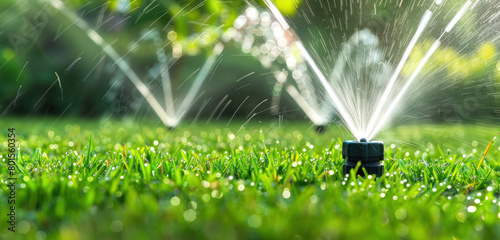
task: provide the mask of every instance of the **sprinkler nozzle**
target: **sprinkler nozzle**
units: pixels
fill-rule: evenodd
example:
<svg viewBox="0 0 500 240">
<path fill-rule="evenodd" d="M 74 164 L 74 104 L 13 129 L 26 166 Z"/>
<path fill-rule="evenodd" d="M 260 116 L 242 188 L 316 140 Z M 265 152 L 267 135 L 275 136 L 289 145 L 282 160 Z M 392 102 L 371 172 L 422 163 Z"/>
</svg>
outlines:
<svg viewBox="0 0 500 240">
<path fill-rule="evenodd" d="M 383 142 L 379 141 L 368 142 L 365 138 L 361 138 L 359 142 L 352 140 L 343 142 L 342 151 L 342 155 L 346 162 L 343 167 L 344 175 L 350 173 L 350 169 L 355 169 L 358 163 L 361 162 L 361 165 L 356 174 L 361 176 L 365 176 L 363 169 L 364 168 L 369 175 L 375 174 L 378 177 L 382 176 L 384 169 L 383 163 L 382 162 L 384 158 L 384 147 Z"/>
</svg>

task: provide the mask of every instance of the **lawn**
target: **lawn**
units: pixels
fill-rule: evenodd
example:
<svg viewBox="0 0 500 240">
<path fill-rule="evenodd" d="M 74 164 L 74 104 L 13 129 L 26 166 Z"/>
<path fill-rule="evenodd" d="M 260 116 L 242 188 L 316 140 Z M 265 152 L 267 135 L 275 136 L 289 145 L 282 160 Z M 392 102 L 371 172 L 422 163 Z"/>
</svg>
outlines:
<svg viewBox="0 0 500 240">
<path fill-rule="evenodd" d="M 379 178 L 358 178 L 342 175 L 341 142 L 352 139 L 346 131 L 332 125 L 325 134 L 317 135 L 311 123 L 267 121 L 200 123 L 186 122 L 171 132 L 156 121 L 113 120 L 2 118 L 0 122 L 1 175 L 0 202 L 0 239 L 338 239 L 453 239 L 500 239 L 499 179 L 500 173 L 500 144 L 495 140 L 484 162 L 479 166 L 484 151 L 499 129 L 493 125 L 426 124 L 401 126 L 383 131 L 377 138 L 385 142 L 385 175 Z M 15 172 L 17 179 L 15 194 L 16 233 L 8 231 L 9 190 L 6 182 L 8 175 L 8 128 L 14 128 L 19 149 Z"/>
</svg>

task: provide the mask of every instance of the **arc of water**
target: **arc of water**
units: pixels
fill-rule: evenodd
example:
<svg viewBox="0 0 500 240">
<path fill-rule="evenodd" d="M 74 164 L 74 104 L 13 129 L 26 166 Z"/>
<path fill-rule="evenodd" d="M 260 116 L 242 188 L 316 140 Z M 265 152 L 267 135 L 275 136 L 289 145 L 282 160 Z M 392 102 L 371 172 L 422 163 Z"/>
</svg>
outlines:
<svg viewBox="0 0 500 240">
<path fill-rule="evenodd" d="M 358 128 L 356 127 L 352 118 L 345 108 L 340 99 L 335 92 L 323 74 L 319 69 L 316 64 L 303 45 L 299 40 L 295 43 L 299 50 L 305 58 L 309 64 L 315 74 L 318 78 L 328 94 L 327 94 L 331 99 L 340 116 L 351 130 L 355 137 L 359 139 L 362 137 L 360 133 Z"/>
<path fill-rule="evenodd" d="M 294 86 L 288 86 L 286 89 L 287 91 L 294 99 L 300 107 L 302 109 L 315 125 L 320 126 L 321 126 L 326 123 L 326 119 L 325 119 L 317 112 L 314 109 L 307 101 L 299 92 Z"/>
<path fill-rule="evenodd" d="M 373 132 L 368 135 L 367 139 L 371 140 L 373 137 L 374 133 L 378 132 L 388 119 L 390 115 L 403 96 L 406 91 L 428 61 L 440 45 L 440 41 L 436 40 L 426 54 L 415 70 L 412 74 L 407 82 L 401 90 L 396 97 L 391 103 L 382 116 L 378 123 L 373 130 Z"/>
<path fill-rule="evenodd" d="M 163 48 L 161 39 L 158 33 L 154 31 L 153 37 L 153 41 L 157 49 L 157 58 L 160 68 L 160 74 L 162 82 L 166 112 L 171 116 L 175 115 L 174 101 L 173 97 L 173 93 L 171 85 L 171 80 L 169 70 L 168 61 L 168 57 L 162 49 Z"/>
<path fill-rule="evenodd" d="M 200 71 L 194 81 L 193 85 L 189 90 L 186 96 L 182 102 L 176 114 L 176 119 L 181 119 L 187 112 L 187 111 L 192 104 L 198 92 L 201 87 L 203 82 L 206 78 L 212 69 L 215 64 L 218 57 L 221 53 L 223 49 L 223 44 L 218 43 L 202 67 Z"/>
<path fill-rule="evenodd" d="M 155 44 L 159 50 L 157 53 L 158 62 L 160 63 L 162 83 L 163 87 L 165 102 L 165 111 L 145 84 L 140 79 L 137 75 L 127 63 L 110 45 L 105 42 L 103 38 L 84 21 L 69 9 L 59 0 L 44 0 L 60 11 L 68 18 L 74 22 L 77 26 L 86 32 L 88 37 L 106 53 L 115 63 L 129 79 L 144 97 L 165 125 L 171 127 L 175 127 L 184 116 L 191 105 L 200 89 L 203 82 L 209 74 L 215 63 L 217 58 L 221 53 L 224 47 L 221 43 L 217 44 L 209 57 L 202 67 L 187 95 L 183 100 L 177 112 L 175 110 L 168 64 L 167 57 L 161 50 L 161 43 L 155 38 Z"/>
<path fill-rule="evenodd" d="M 468 0 L 461 8 L 450 22 L 446 26 L 444 31 L 437 40 L 435 40 L 433 44 L 417 67 L 403 87 L 402 89 L 384 113 L 382 117 L 375 126 L 373 130 L 371 131 L 367 137 L 369 141 L 385 124 L 392 112 L 395 108 L 397 103 L 399 102 L 406 91 L 420 72 L 424 66 L 440 45 L 441 43 L 440 41 L 446 33 L 451 31 L 458 21 L 463 17 L 465 13 L 472 5 L 472 1 Z M 480 1 L 477 0 L 474 5 Z"/>
<path fill-rule="evenodd" d="M 131 68 L 119 55 L 110 45 L 106 43 L 102 37 L 94 30 L 90 28 L 86 22 L 82 20 L 74 13 L 65 6 L 64 3 L 59 0 L 46 0 L 55 8 L 59 10 L 63 14 L 70 19 L 80 28 L 86 32 L 87 36 L 107 54 L 117 65 L 122 71 L 130 80 L 144 97 L 151 106 L 155 112 L 160 118 L 165 125 L 170 126 L 175 126 L 179 122 L 169 116 L 156 99 L 148 88 L 140 79 Z"/>
<path fill-rule="evenodd" d="M 331 98 L 333 104 L 340 116 L 344 121 L 355 137 L 359 139 L 362 137 L 359 131 L 353 121 L 351 116 L 346 110 L 339 98 L 323 74 L 319 69 L 317 65 L 305 48 L 302 43 L 293 31 L 288 24 L 283 16 L 271 0 L 264 0 L 271 12 L 278 21 L 284 30 L 288 31 L 293 34 L 296 38 L 295 44 L 317 77 L 320 81 L 320 82 L 327 92 L 328 97 Z"/>
<path fill-rule="evenodd" d="M 426 10 L 413 37 L 412 38 L 403 55 L 403 56 L 398 64 L 391 77 L 388 84 L 383 93 L 381 98 L 377 101 L 377 105 L 373 114 L 368 123 L 368 127 L 362 131 L 366 134 L 373 132 L 374 125 L 377 121 L 377 119 L 382 111 L 382 110 L 397 79 L 400 73 L 410 54 L 419 38 L 424 30 L 428 24 L 432 16 L 432 12 L 430 10 Z M 362 137 L 367 137 L 366 135 Z"/>
</svg>

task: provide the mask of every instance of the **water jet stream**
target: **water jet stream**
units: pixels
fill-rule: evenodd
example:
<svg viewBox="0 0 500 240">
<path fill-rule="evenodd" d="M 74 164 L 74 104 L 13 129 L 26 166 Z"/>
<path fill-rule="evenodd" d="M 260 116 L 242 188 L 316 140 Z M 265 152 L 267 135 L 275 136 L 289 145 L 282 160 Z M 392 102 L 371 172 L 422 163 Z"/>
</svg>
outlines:
<svg viewBox="0 0 500 240">
<path fill-rule="evenodd" d="M 159 103 L 154 97 L 151 92 L 148 88 L 140 79 L 127 63 L 121 58 L 114 48 L 107 44 L 101 36 L 94 30 L 90 28 L 86 22 L 82 20 L 74 13 L 65 6 L 64 3 L 59 0 L 46 0 L 55 8 L 57 9 L 76 24 L 80 28 L 86 32 L 88 37 L 106 53 L 117 65 L 122 71 L 131 81 L 151 106 L 155 112 L 160 118 L 165 125 L 170 126 L 175 126 L 178 124 L 178 120 L 171 118 L 166 112 Z"/>
<path fill-rule="evenodd" d="M 339 114 L 339 115 L 344 121 L 355 137 L 359 139 L 362 137 L 354 122 L 351 117 L 348 113 L 330 84 L 328 82 L 326 78 L 320 70 L 315 62 L 309 54 L 305 48 L 302 43 L 296 35 L 287 23 L 285 19 L 271 0 L 264 0 L 271 12 L 278 21 L 284 30 L 288 31 L 294 35 L 296 40 L 295 43 L 300 52 L 303 56 L 315 74 L 318 78 L 328 94 L 327 95 L 331 98 L 332 102 Z"/>
<path fill-rule="evenodd" d="M 322 126 L 327 123 L 321 116 L 321 115 L 317 113 L 314 109 L 304 98 L 294 86 L 288 86 L 286 89 L 289 94 L 294 98 L 296 102 L 305 113 L 316 126 Z"/>
<path fill-rule="evenodd" d="M 173 94 L 170 75 L 169 70 L 168 62 L 168 58 L 164 51 L 162 51 L 163 46 L 162 45 L 162 40 L 160 37 L 158 32 L 154 31 L 151 35 L 153 42 L 157 49 L 156 53 L 158 62 L 160 69 L 160 75 L 162 82 L 164 96 L 165 106 L 166 111 L 169 116 L 174 116 L 175 112 Z"/>
<path fill-rule="evenodd" d="M 365 138 L 369 141 L 379 132 L 389 119 L 405 94 L 418 75 L 441 44 L 441 40 L 446 33 L 450 32 L 456 24 L 465 14 L 468 10 L 473 8 L 480 0 L 467 0 L 449 23 L 445 27 L 443 32 L 427 51 L 425 55 L 411 75 L 402 85 L 401 89 L 395 89 L 401 72 L 417 43 L 429 24 L 434 13 L 428 8 L 423 15 L 415 32 L 404 52 L 398 64 L 391 74 L 387 84 L 383 86 L 383 92 L 376 95 L 375 105 L 373 105 L 374 111 L 371 113 L 363 113 L 371 107 L 363 105 L 361 97 L 354 97 L 353 102 L 343 102 L 341 97 L 346 97 L 341 92 L 335 91 L 334 86 L 330 84 L 300 40 L 291 28 L 272 0 L 264 0 L 270 11 L 280 24 L 283 29 L 288 32 L 297 40 L 294 42 L 299 51 L 320 82 L 335 109 L 348 128 L 357 139 Z M 343 48 L 336 61 L 336 64 L 330 77 L 332 81 L 343 77 L 340 73 L 345 66 L 345 62 L 341 61 L 345 54 Z M 315 118 L 313 113 L 308 110 L 308 104 L 304 104 L 305 101 L 301 101 L 300 93 L 295 89 L 291 88 L 287 88 L 288 91 L 310 118 Z M 352 92 L 357 88 L 351 88 Z M 389 98 L 395 95 L 394 99 Z M 360 74 L 354 77 L 360 77 Z"/>
<path fill-rule="evenodd" d="M 106 53 L 129 79 L 144 97 L 164 124 L 169 127 L 175 127 L 185 115 L 194 102 L 203 82 L 214 67 L 224 47 L 221 43 L 216 44 L 209 57 L 205 62 L 184 99 L 177 110 L 175 108 L 170 76 L 167 56 L 162 50 L 164 47 L 158 34 L 154 29 L 150 30 L 135 43 L 132 48 L 136 46 L 138 42 L 146 38 L 152 38 L 157 49 L 157 58 L 160 68 L 160 72 L 163 88 L 165 106 L 165 110 L 160 104 L 145 84 L 140 79 L 128 64 L 113 48 L 110 44 L 106 43 L 103 38 L 84 21 L 68 8 L 59 0 L 44 0 L 57 9 L 81 29 L 85 31 L 88 37 Z"/>
<path fill-rule="evenodd" d="M 175 115 L 176 119 L 181 119 L 187 112 L 187 111 L 192 104 L 198 92 L 201 87 L 203 82 L 206 78 L 212 69 L 216 62 L 218 57 L 221 53 L 224 47 L 220 42 L 215 47 L 211 54 L 205 62 L 197 76 L 192 86 L 189 90 L 186 96 L 178 109 L 178 111 Z"/>
<path fill-rule="evenodd" d="M 385 104 L 388 99 L 390 93 L 400 73 L 410 54 L 419 38 L 429 22 L 432 15 L 431 11 L 427 10 L 424 14 L 420 22 L 416 32 L 413 37 L 405 51 L 402 58 L 396 68 L 392 75 L 386 88 L 379 101 L 377 101 L 377 105 L 375 111 L 369 121 L 367 129 L 363 129 L 364 137 L 368 137 L 368 142 L 372 139 L 365 135 L 371 132 L 374 127 L 375 122 L 376 123 L 379 116 Z"/>
<path fill-rule="evenodd" d="M 440 45 L 440 40 L 436 40 L 426 54 L 415 70 L 412 74 L 407 82 L 398 94 L 395 99 L 393 99 L 391 103 L 382 116 L 378 123 L 373 130 L 368 136 L 367 139 L 372 139 L 377 132 L 382 128 L 392 112 L 403 96 L 406 91 L 428 61 L 435 52 Z"/>
<path fill-rule="evenodd" d="M 369 133 L 367 139 L 369 140 L 374 137 L 377 132 L 383 127 L 402 97 L 416 77 L 430 58 L 440 45 L 441 43 L 440 41 L 445 34 L 445 33 L 450 32 L 457 22 L 461 19 L 472 4 L 472 0 L 468 0 L 461 8 L 458 12 L 445 28 L 444 32 L 440 36 L 432 45 L 426 54 L 410 77 L 396 97 L 389 106 L 380 119 L 375 127 Z M 477 0 L 474 5 L 479 1 L 481 0 Z"/>
</svg>

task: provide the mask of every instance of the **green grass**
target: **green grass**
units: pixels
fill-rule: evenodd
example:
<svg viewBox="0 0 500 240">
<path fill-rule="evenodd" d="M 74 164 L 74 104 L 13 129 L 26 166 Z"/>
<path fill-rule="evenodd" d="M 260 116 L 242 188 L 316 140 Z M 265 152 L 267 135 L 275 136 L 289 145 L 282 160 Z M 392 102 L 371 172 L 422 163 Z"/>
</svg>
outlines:
<svg viewBox="0 0 500 240">
<path fill-rule="evenodd" d="M 7 168 L 5 160 L 0 166 L 0 176 L 3 180 L 0 190 L 0 239 L 337 239 L 392 239 L 397 238 L 420 239 L 500 239 L 499 199 L 500 147 L 494 142 L 482 167 L 477 166 L 488 143 L 499 130 L 496 126 L 448 125 L 412 125 L 386 130 L 378 137 L 386 143 L 385 175 L 379 179 L 346 177 L 342 176 L 341 141 L 352 139 L 342 130 L 331 128 L 325 135 L 317 135 L 309 123 L 252 122 L 242 128 L 243 122 L 186 124 L 171 132 L 155 122 L 70 120 L 66 119 L 27 120 L 10 118 L 0 120 L 1 159 L 6 159 L 7 128 L 15 127 L 20 150 L 16 199 L 17 233 L 7 232 Z"/>
</svg>

